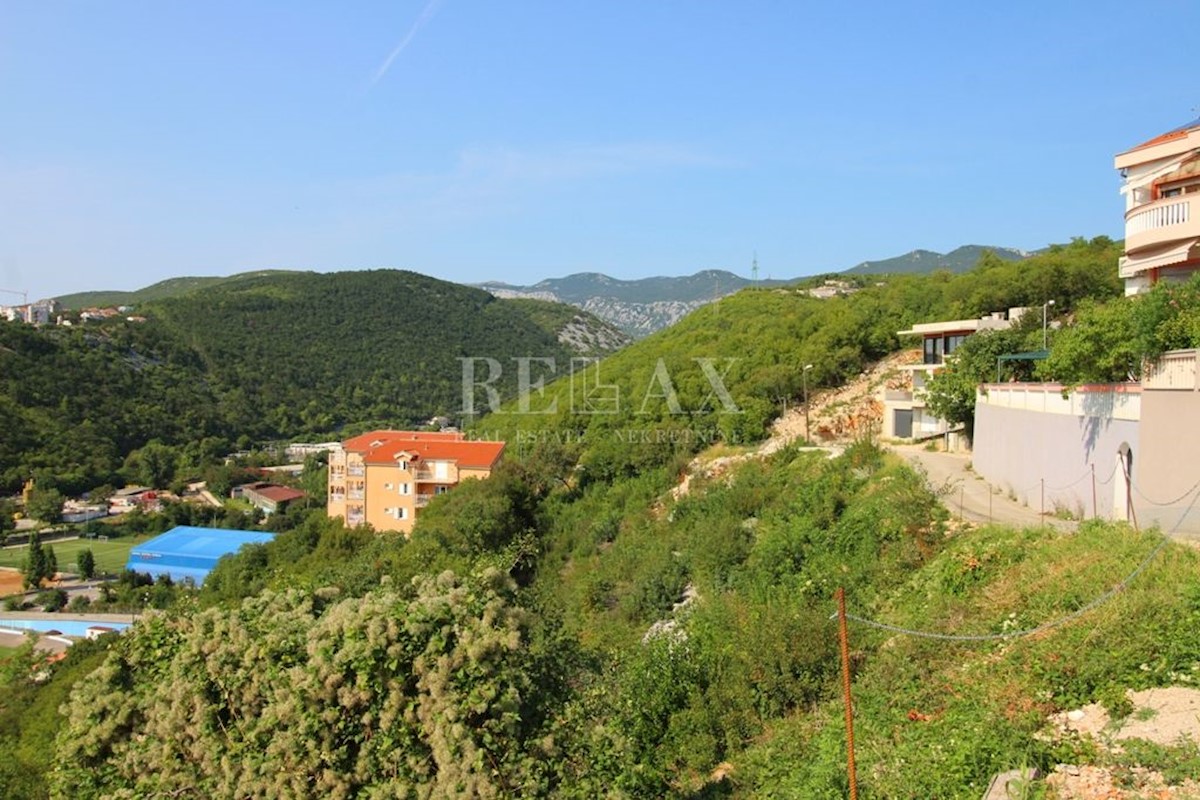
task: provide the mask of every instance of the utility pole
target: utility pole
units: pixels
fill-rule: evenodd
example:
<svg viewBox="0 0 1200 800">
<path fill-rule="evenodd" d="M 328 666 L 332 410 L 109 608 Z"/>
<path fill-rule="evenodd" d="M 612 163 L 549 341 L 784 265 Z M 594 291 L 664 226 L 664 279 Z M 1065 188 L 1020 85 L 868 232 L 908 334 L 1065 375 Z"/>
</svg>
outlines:
<svg viewBox="0 0 1200 800">
<path fill-rule="evenodd" d="M 752 279 L 753 283 L 757 286 L 759 278 L 759 272 L 757 260 L 757 254 L 755 250 L 752 263 Z"/>
</svg>

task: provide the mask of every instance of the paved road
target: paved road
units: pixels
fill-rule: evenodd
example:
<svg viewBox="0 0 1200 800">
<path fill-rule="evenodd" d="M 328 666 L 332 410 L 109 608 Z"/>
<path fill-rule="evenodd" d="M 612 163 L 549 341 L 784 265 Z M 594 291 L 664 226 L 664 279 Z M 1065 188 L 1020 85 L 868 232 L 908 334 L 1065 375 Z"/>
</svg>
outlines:
<svg viewBox="0 0 1200 800">
<path fill-rule="evenodd" d="M 1029 508 L 1013 500 L 969 469 L 970 455 L 930 451 L 919 445 L 895 445 L 889 448 L 923 471 L 931 488 L 942 497 L 943 502 L 954 516 L 978 523 L 996 522 L 1024 527 L 1046 524 L 1069 532 L 1077 527 L 1077 523 L 1047 515 L 1044 520 L 1037 508 Z"/>
</svg>

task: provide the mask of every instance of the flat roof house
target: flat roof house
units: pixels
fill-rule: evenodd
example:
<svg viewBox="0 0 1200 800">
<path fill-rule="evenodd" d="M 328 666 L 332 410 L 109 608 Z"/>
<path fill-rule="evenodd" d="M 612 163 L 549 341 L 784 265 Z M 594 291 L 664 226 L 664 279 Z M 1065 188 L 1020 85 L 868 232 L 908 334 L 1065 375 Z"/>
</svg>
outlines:
<svg viewBox="0 0 1200 800">
<path fill-rule="evenodd" d="M 928 381 L 945 363 L 966 338 L 978 332 L 992 330 L 1005 330 L 1020 316 L 1024 309 L 1010 309 L 1008 313 L 998 312 L 981 318 L 916 324 L 910 329 L 897 332 L 901 336 L 920 336 L 922 340 L 922 361 L 916 364 L 904 365 L 902 369 L 910 372 L 910 389 L 885 389 L 882 434 L 884 438 L 919 440 L 947 433 L 948 424 L 928 411 L 925 402 Z"/>
</svg>

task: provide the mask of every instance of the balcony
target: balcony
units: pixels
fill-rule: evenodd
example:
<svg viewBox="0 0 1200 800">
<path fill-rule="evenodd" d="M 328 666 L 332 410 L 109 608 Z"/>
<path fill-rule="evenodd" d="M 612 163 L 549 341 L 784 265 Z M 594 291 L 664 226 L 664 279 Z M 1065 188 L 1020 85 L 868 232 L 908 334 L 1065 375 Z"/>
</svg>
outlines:
<svg viewBox="0 0 1200 800">
<path fill-rule="evenodd" d="M 365 476 L 365 468 L 362 464 L 347 467 L 347 472 L 348 476 L 361 477 Z"/>
<path fill-rule="evenodd" d="M 427 506 L 434 496 L 431 494 L 417 494 L 415 500 L 415 508 L 421 508 Z"/>
<path fill-rule="evenodd" d="M 913 393 L 910 391 L 885 390 L 884 397 L 885 402 L 901 402 L 899 403 L 910 402 L 913 400 Z"/>
<path fill-rule="evenodd" d="M 354 500 L 362 500 L 364 497 L 364 492 L 361 488 L 356 490 L 350 490 L 347 495 L 349 499 Z"/>
<path fill-rule="evenodd" d="M 437 476 L 433 470 L 418 469 L 414 474 L 415 480 L 421 483 L 437 483 L 449 485 L 457 482 L 457 470 L 453 469 L 447 470 L 443 475 Z"/>
<path fill-rule="evenodd" d="M 1200 237 L 1200 194 L 1164 198 L 1132 209 L 1126 215 L 1126 253 L 1131 254 L 1146 248 L 1166 245 L 1179 240 Z"/>
</svg>

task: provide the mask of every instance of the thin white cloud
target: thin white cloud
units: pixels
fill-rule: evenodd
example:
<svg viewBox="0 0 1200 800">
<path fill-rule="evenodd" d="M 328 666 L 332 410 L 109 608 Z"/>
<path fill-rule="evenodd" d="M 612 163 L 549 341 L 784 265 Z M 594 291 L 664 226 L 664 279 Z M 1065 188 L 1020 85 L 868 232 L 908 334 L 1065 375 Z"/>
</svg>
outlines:
<svg viewBox="0 0 1200 800">
<path fill-rule="evenodd" d="M 382 79 L 393 63 L 411 42 L 420 29 L 435 15 L 443 0 L 430 0 L 406 34 L 378 68 L 370 82 L 372 86 Z"/>
</svg>

